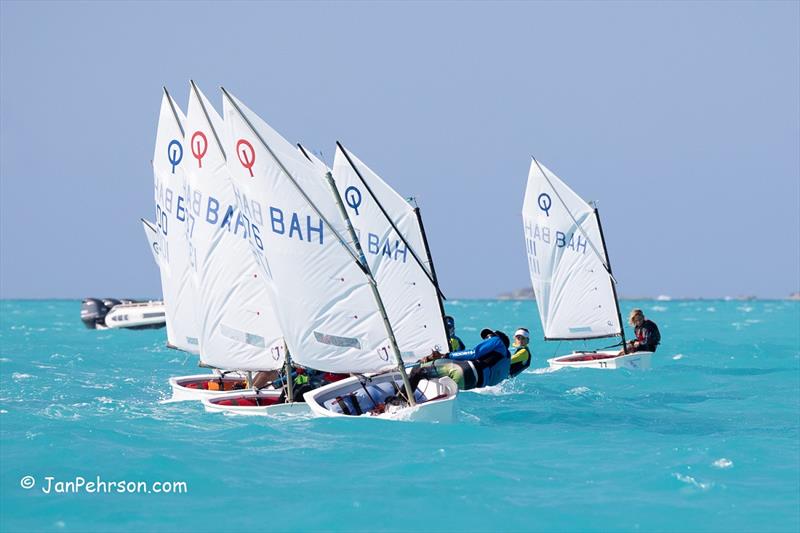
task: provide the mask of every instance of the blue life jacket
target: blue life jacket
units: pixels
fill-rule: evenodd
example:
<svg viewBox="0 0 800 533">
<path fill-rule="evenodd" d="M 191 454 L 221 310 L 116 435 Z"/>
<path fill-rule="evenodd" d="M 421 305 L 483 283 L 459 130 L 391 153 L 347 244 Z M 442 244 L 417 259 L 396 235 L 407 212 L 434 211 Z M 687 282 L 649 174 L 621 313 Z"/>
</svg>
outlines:
<svg viewBox="0 0 800 533">
<path fill-rule="evenodd" d="M 478 387 L 490 386 L 498 384 L 509 377 L 511 354 L 500 338 L 495 336 L 487 338 L 470 350 L 449 353 L 447 358 L 458 361 L 471 361 L 480 377 Z"/>
</svg>

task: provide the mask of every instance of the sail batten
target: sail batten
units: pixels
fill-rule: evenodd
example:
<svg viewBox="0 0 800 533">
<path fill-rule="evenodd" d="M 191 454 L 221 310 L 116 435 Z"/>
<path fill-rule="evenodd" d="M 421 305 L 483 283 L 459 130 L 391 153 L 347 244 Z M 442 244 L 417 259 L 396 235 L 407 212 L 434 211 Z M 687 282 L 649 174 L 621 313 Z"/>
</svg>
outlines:
<svg viewBox="0 0 800 533">
<path fill-rule="evenodd" d="M 613 279 L 611 275 L 599 222 L 595 210 L 542 164 L 533 158 L 530 169 L 523 208 L 523 219 L 530 275 L 546 340 L 582 340 L 623 335 Z M 603 253 L 599 251 L 595 243 L 600 243 Z"/>
</svg>

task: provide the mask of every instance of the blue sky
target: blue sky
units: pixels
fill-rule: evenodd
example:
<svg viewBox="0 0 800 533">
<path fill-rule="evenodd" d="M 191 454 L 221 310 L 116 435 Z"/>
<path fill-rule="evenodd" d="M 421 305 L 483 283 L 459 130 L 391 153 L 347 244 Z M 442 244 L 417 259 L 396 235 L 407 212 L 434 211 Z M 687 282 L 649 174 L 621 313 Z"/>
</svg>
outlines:
<svg viewBox="0 0 800 533">
<path fill-rule="evenodd" d="M 531 154 L 535 155 L 585 199 L 597 201 L 620 294 L 714 297 L 744 295 L 782 298 L 800 287 L 800 2 L 333 3 L 177 2 L 3 2 L 0 8 L 0 297 L 160 296 L 159 278 L 138 219 L 153 216 L 151 157 L 163 84 L 185 108 L 191 78 L 219 105 L 218 86 L 224 85 L 292 142 L 302 142 L 330 161 L 337 139 L 403 194 L 419 199 L 443 291 L 450 297 L 489 297 L 529 285 L 520 211 Z"/>
</svg>

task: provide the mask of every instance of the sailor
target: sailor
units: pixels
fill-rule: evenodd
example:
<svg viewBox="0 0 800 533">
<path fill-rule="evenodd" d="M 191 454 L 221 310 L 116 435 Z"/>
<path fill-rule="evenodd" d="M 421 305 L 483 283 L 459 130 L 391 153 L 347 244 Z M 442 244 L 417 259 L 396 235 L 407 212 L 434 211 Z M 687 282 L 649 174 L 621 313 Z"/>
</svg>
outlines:
<svg viewBox="0 0 800 533">
<path fill-rule="evenodd" d="M 464 350 L 465 346 L 461 339 L 456 335 L 455 330 L 455 322 L 453 317 L 449 316 L 444 316 L 444 322 L 446 327 L 446 331 L 448 338 L 449 347 L 451 352 Z"/>
<path fill-rule="evenodd" d="M 526 328 L 520 328 L 515 331 L 513 344 L 514 352 L 511 358 L 510 373 L 510 377 L 514 377 L 529 367 L 531 363 L 532 357 L 528 346 L 530 338 L 529 330 Z"/>
<path fill-rule="evenodd" d="M 304 402 L 304 394 L 312 390 L 347 377 L 345 374 L 336 374 L 319 371 L 294 365 L 292 374 L 293 378 L 293 401 L 298 402 Z M 288 389 L 285 385 L 286 377 L 284 373 L 279 378 L 272 382 L 273 388 L 277 389 L 283 387 L 278 403 L 286 403 L 288 399 Z"/>
<path fill-rule="evenodd" d="M 628 353 L 639 351 L 655 352 L 658 344 L 660 344 L 661 336 L 658 328 L 656 324 L 650 320 L 646 319 L 641 309 L 636 308 L 632 310 L 629 316 L 629 322 L 634 328 L 636 339 L 628 342 L 627 347 Z"/>
<path fill-rule="evenodd" d="M 446 355 L 436 352 L 420 360 L 421 365 L 413 370 L 410 375 L 410 383 L 413 391 L 422 379 L 430 379 L 447 376 L 453 379 L 461 390 L 466 390 L 495 385 L 509 377 L 509 372 L 511 355 L 508 350 L 509 340 L 506 334 L 498 330 L 491 330 L 487 328 L 481 332 L 481 336 L 484 340 L 471 350 L 456 351 Z"/>
<path fill-rule="evenodd" d="M 280 377 L 282 371 L 280 370 L 262 371 L 258 372 L 254 375 L 252 383 L 253 388 L 258 389 L 263 388 L 267 386 L 272 382 Z"/>
</svg>

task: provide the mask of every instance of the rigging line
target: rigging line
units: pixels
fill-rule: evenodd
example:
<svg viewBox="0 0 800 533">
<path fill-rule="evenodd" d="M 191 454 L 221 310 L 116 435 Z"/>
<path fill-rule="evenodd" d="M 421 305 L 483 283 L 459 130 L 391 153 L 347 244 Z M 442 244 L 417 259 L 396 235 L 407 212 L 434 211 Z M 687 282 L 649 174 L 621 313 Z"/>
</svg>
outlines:
<svg viewBox="0 0 800 533">
<path fill-rule="evenodd" d="M 563 341 L 559 341 L 559 343 L 557 344 L 555 349 L 552 355 L 552 357 L 556 356 L 560 348 L 560 346 Z"/>
<path fill-rule="evenodd" d="M 181 137 L 185 137 L 185 134 L 183 126 L 178 116 L 173 99 L 166 88 L 162 86 L 164 92 L 167 97 L 170 107 L 176 122 L 178 125 L 181 135 Z"/>
<path fill-rule="evenodd" d="M 622 346 L 624 343 L 624 341 L 621 341 L 621 342 L 608 346 L 601 348 L 600 349 L 600 350 L 604 350 L 612 348 L 619 346 Z"/>
<path fill-rule="evenodd" d="M 224 160 L 228 161 L 227 160 L 227 155 L 210 118 L 209 114 L 204 103 L 203 98 L 201 98 L 199 90 L 193 80 L 190 80 L 191 88 L 197 97 L 199 103 L 208 124 L 214 136 L 216 141 L 219 148 L 222 153 Z"/>
<path fill-rule="evenodd" d="M 403 234 L 398 228 L 381 203 L 377 198 L 371 188 L 362 175 L 352 160 L 348 152 L 339 141 L 336 141 L 337 147 L 341 150 L 349 164 L 378 206 L 381 212 L 390 224 L 402 241 L 411 252 L 412 256 L 415 260 L 431 283 L 436 287 L 437 291 L 443 297 L 435 280 L 424 266 L 412 246 L 408 243 Z"/>
<path fill-rule="evenodd" d="M 317 207 L 299 185 L 295 179 L 277 156 L 272 149 L 264 140 L 249 120 L 244 114 L 227 90 L 221 87 L 222 92 L 253 133 L 267 150 L 271 156 L 291 182 L 302 197 L 330 230 L 342 246 L 364 274 L 370 275 L 368 267 L 360 261 L 351 248 L 344 239 Z"/>
<path fill-rule="evenodd" d="M 378 407 L 378 403 L 377 403 L 369 392 L 365 385 L 365 382 L 360 379 L 358 380 L 362 388 L 372 403 L 375 409 L 376 408 Z M 357 402 L 357 400 L 354 396 L 352 401 Z"/>
<path fill-rule="evenodd" d="M 550 186 L 556 196 L 565 208 L 570 217 L 586 239 L 595 254 L 602 264 L 609 275 L 611 275 L 610 267 L 606 264 L 607 262 L 599 252 L 592 241 L 575 218 L 560 195 L 558 191 L 554 186 L 541 167 L 535 157 L 531 156 L 533 161 L 537 166 L 542 175 Z"/>
</svg>

